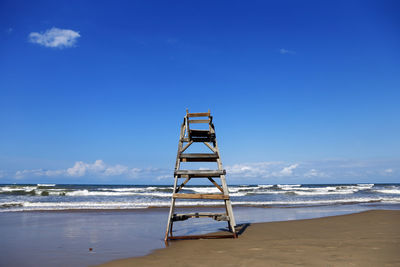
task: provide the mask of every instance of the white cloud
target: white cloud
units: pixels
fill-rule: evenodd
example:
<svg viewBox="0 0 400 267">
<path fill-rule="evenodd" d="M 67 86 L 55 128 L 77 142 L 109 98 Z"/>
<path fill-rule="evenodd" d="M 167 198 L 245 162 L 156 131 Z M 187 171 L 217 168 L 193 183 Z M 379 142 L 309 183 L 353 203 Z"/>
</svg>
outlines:
<svg viewBox="0 0 400 267">
<path fill-rule="evenodd" d="M 313 169 L 308 170 L 310 171 L 305 172 L 303 176 L 308 178 L 313 177 L 327 177 L 329 176 L 325 173 L 317 170 L 313 168 Z"/>
<path fill-rule="evenodd" d="M 398 179 L 399 173 L 393 166 L 399 166 L 400 162 L 399 160 L 384 161 L 380 160 L 344 160 L 337 159 L 333 160 L 304 161 L 300 162 L 282 162 L 274 161 L 243 163 L 225 166 L 229 180 L 238 183 L 266 182 L 271 183 L 294 182 L 305 183 L 303 182 L 322 183 L 363 182 L 374 181 L 378 178 L 385 182 Z M 0 177 L 6 177 L 11 178 L 13 175 L 15 179 L 42 177 L 66 178 L 92 178 L 106 180 L 110 180 L 116 177 L 119 179 L 146 179 L 150 182 L 161 181 L 165 181 L 162 179 L 173 179 L 173 170 L 164 168 L 138 168 L 126 166 L 122 164 L 108 164 L 101 159 L 91 162 L 77 161 L 68 168 L 51 170 L 41 169 L 32 169 L 13 171 L 0 171 Z"/>
<path fill-rule="evenodd" d="M 278 176 L 289 176 L 293 174 L 293 170 L 297 168 L 300 165 L 298 164 L 292 164 L 292 165 L 285 167 L 280 171 Z"/>
<path fill-rule="evenodd" d="M 130 174 L 133 172 L 137 172 L 141 169 L 134 168 L 130 169 L 126 166 L 118 164 L 114 165 L 109 165 L 105 164 L 103 160 L 97 160 L 93 163 L 86 163 L 82 161 L 76 162 L 73 167 L 67 169 L 66 171 L 69 176 L 73 176 L 78 177 L 84 176 L 87 174 L 94 174 L 108 176 L 117 176 L 125 174 Z"/>
<path fill-rule="evenodd" d="M 31 170 L 27 170 L 17 171 L 15 175 L 16 178 L 22 178 L 29 175 L 34 176 L 41 176 L 45 175 L 45 171 L 42 169 L 35 169 Z"/>
<path fill-rule="evenodd" d="M 77 39 L 81 35 L 77 32 L 72 30 L 66 29 L 61 29 L 53 27 L 53 28 L 49 29 L 44 32 L 39 33 L 37 32 L 31 32 L 29 35 L 29 41 L 46 47 L 59 48 L 66 48 L 75 46 Z"/>
<path fill-rule="evenodd" d="M 168 175 L 168 174 L 164 175 L 160 175 L 156 177 L 157 180 L 172 179 L 173 177 L 173 175 L 171 174 Z"/>
<path fill-rule="evenodd" d="M 126 166 L 121 165 L 117 164 L 118 165 L 107 167 L 104 171 L 104 175 L 109 176 L 116 176 L 128 173 L 129 172 L 129 168 Z M 132 168 L 131 172 L 133 170 Z"/>
<path fill-rule="evenodd" d="M 292 176 L 294 171 L 299 165 L 298 163 L 292 164 L 287 167 L 287 163 L 271 161 L 272 162 L 262 162 L 254 163 L 236 164 L 231 166 L 227 166 L 227 171 L 229 175 L 240 177 L 251 178 L 262 178 Z"/>
<path fill-rule="evenodd" d="M 386 169 L 383 171 L 387 174 L 389 174 L 393 173 L 393 169 L 389 168 L 387 169 Z"/>
<path fill-rule="evenodd" d="M 289 50 L 282 48 L 280 50 L 279 48 L 279 53 L 282 54 L 295 54 L 295 51 Z"/>
<path fill-rule="evenodd" d="M 229 175 L 245 177 L 266 177 L 270 176 L 271 172 L 271 170 L 275 168 L 274 167 L 278 166 L 283 163 L 279 162 L 258 162 L 254 163 L 248 163 L 236 164 L 231 166 L 227 166 L 226 168 L 227 172 Z"/>
<path fill-rule="evenodd" d="M 70 176 L 78 176 L 76 177 L 84 176 L 86 173 L 88 168 L 88 164 L 85 163 L 81 161 L 77 162 L 76 162 L 73 167 L 67 169 L 67 174 Z"/>
<path fill-rule="evenodd" d="M 143 172 L 143 170 L 138 168 L 130 168 L 126 166 L 118 164 L 114 165 L 110 165 L 106 164 L 103 160 L 97 160 L 92 163 L 87 163 L 82 161 L 78 161 L 71 167 L 66 169 L 52 170 L 35 169 L 29 170 L 21 170 L 16 172 L 15 175 L 16 178 L 22 178 L 30 176 L 43 176 L 54 177 L 58 176 L 81 177 L 88 175 L 107 176 L 116 176 L 125 175 L 129 177 L 137 177 L 138 174 Z"/>
</svg>

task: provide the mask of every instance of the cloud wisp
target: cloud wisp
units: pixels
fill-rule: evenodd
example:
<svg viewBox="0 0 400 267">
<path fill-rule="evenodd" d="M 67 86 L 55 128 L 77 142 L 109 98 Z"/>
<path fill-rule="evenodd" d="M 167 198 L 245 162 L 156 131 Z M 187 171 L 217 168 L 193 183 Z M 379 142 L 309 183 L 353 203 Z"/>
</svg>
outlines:
<svg viewBox="0 0 400 267">
<path fill-rule="evenodd" d="M 97 160 L 93 163 L 87 163 L 82 161 L 78 161 L 71 167 L 66 169 L 52 170 L 38 169 L 17 171 L 15 174 L 15 178 L 19 179 L 31 176 L 40 177 L 46 176 L 49 177 L 72 177 L 95 176 L 125 176 L 131 178 L 137 177 L 139 173 L 146 172 L 147 169 L 131 168 L 120 164 L 112 165 L 107 164 L 102 160 Z"/>
<path fill-rule="evenodd" d="M 374 181 L 378 178 L 392 181 L 398 179 L 400 174 L 399 169 L 394 166 L 399 166 L 399 160 L 380 161 L 378 160 L 326 160 L 294 162 L 272 161 L 244 163 L 225 166 L 228 178 L 233 183 L 334 183 L 341 183 Z M 173 178 L 173 170 L 166 168 L 141 168 L 131 167 L 120 164 L 107 164 L 103 160 L 99 159 L 92 162 L 76 161 L 73 165 L 67 168 L 50 170 L 44 169 L 27 169 L 10 172 L 5 170 L 0 170 L 0 179 L 29 180 L 40 177 L 44 178 L 48 177 L 56 180 L 63 179 L 67 181 L 70 179 L 84 179 L 105 181 L 112 180 L 116 178 L 126 181 L 144 179 L 149 182 L 163 182 Z"/>
<path fill-rule="evenodd" d="M 296 54 L 296 52 L 292 50 L 284 49 L 286 48 L 281 48 L 280 50 L 279 48 L 279 53 L 282 54 Z"/>
<path fill-rule="evenodd" d="M 54 27 L 43 32 L 31 32 L 29 35 L 29 40 L 31 43 L 35 43 L 45 47 L 56 48 L 65 48 L 74 47 L 78 39 L 81 35 L 77 32 L 69 29 L 62 29 Z"/>
</svg>

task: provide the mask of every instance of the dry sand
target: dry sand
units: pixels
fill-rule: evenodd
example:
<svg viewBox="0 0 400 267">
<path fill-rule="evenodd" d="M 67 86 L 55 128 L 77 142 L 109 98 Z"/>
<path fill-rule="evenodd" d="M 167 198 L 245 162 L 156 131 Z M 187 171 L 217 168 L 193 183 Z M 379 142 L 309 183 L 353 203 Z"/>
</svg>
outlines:
<svg viewBox="0 0 400 267">
<path fill-rule="evenodd" d="M 175 241 L 167 248 L 158 250 L 149 255 L 142 257 L 117 260 L 101 265 L 109 267 L 120 266 L 270 266 L 400 266 L 400 210 L 377 210 L 355 214 L 304 220 L 252 224 L 245 229 L 238 239 L 198 240 Z"/>
</svg>

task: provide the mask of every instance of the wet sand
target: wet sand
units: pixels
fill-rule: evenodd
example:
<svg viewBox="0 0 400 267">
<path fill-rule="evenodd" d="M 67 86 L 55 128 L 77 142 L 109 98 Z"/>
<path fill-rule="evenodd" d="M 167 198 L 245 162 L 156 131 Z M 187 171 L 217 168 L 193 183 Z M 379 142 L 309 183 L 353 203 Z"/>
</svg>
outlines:
<svg viewBox="0 0 400 267">
<path fill-rule="evenodd" d="M 117 260 L 101 265 L 106 267 L 133 266 L 296 266 L 400 266 L 400 210 L 374 210 L 354 214 L 303 220 L 262 223 L 255 223 L 248 226 L 238 239 L 198 240 L 178 241 L 174 242 L 167 248 L 158 250 L 147 256 Z"/>
</svg>

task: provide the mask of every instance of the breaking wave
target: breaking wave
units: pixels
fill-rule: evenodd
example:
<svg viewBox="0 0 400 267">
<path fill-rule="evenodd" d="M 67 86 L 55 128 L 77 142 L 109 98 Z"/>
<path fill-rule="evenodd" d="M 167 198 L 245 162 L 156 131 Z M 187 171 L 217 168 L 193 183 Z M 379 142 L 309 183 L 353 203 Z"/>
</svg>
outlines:
<svg viewBox="0 0 400 267">
<path fill-rule="evenodd" d="M 169 207 L 173 186 L 136 186 L 122 185 L 118 186 L 106 185 L 72 185 L 38 184 L 36 185 L 0 185 L 0 211 L 50 210 L 81 209 L 130 209 L 156 207 Z M 244 185 L 228 186 L 233 205 L 266 206 L 327 205 L 357 203 L 400 203 L 400 184 L 359 184 L 323 185 L 279 184 L 275 185 L 267 184 L 261 185 Z M 213 186 L 186 186 L 182 188 L 181 193 L 195 193 L 200 194 L 221 193 L 219 189 Z M 203 200 L 180 200 L 176 203 L 181 206 L 202 205 L 221 205 L 221 201 Z"/>
</svg>

